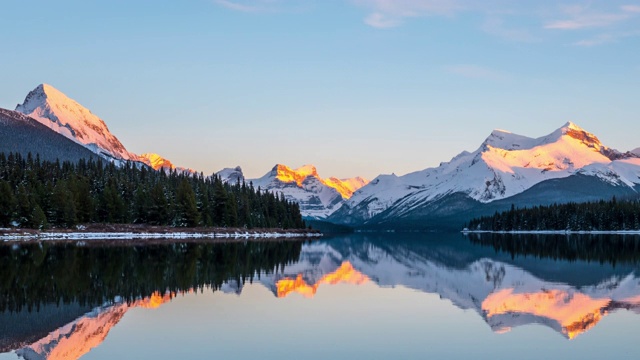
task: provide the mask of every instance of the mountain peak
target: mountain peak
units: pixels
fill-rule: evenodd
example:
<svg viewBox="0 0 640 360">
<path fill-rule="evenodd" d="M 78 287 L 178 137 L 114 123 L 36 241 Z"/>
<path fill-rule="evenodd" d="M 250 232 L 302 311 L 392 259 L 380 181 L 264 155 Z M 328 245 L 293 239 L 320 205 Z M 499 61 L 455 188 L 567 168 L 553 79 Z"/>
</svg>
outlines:
<svg viewBox="0 0 640 360">
<path fill-rule="evenodd" d="M 485 140 L 482 144 L 483 149 L 489 146 L 494 148 L 498 148 L 508 150 L 514 150 L 522 148 L 531 146 L 534 140 L 534 139 L 524 136 L 512 133 L 508 131 L 499 129 L 494 129 L 491 133 Z"/>
<path fill-rule="evenodd" d="M 569 121 L 564 125 L 553 133 L 553 138 L 559 138 L 563 136 L 567 136 L 573 139 L 577 140 L 581 142 L 585 145 L 599 151 L 603 146 L 599 139 L 593 134 L 585 130 L 573 122 Z"/>
<path fill-rule="evenodd" d="M 568 122 L 564 124 L 562 128 L 566 128 L 568 129 L 580 131 L 584 131 L 582 128 L 573 122 L 572 121 L 568 121 Z"/>
<path fill-rule="evenodd" d="M 224 183 L 229 183 L 234 184 L 239 182 L 243 182 L 245 178 L 241 167 L 237 166 L 234 168 L 225 168 L 215 173 Z"/>
<path fill-rule="evenodd" d="M 131 160 L 137 160 L 136 156 L 128 152 L 120 142 L 109 130 L 105 122 L 89 110 L 54 87 L 47 84 L 40 84 L 27 95 L 23 103 L 17 105 L 16 111 L 31 117 L 56 132 L 76 142 L 85 146 L 94 152 L 108 158 Z"/>
<path fill-rule="evenodd" d="M 309 176 L 314 177 L 320 179 L 315 166 L 311 165 L 305 165 L 301 167 L 294 170 L 287 166 L 282 164 L 277 164 L 272 171 L 277 179 L 285 183 L 295 182 L 298 186 L 302 186 L 302 182 Z"/>
<path fill-rule="evenodd" d="M 139 156 L 139 160 L 146 164 L 150 166 L 155 170 L 163 169 L 172 170 L 176 168 L 168 159 L 164 158 L 158 154 L 152 153 L 146 153 Z"/>
</svg>

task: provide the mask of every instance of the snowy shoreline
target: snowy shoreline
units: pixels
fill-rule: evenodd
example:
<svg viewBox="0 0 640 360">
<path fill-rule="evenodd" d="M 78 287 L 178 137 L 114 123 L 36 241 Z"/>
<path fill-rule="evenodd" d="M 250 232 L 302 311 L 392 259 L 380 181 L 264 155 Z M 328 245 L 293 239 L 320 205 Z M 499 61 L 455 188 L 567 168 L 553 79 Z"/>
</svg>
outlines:
<svg viewBox="0 0 640 360">
<path fill-rule="evenodd" d="M 534 230 L 504 231 L 480 230 L 465 230 L 460 231 L 464 234 L 469 234 L 473 233 L 478 234 L 484 233 L 499 234 L 562 234 L 571 235 L 575 234 L 580 235 L 640 235 L 640 230 L 631 230 L 609 231 L 583 231 L 561 230 L 540 230 L 532 231 Z"/>
<path fill-rule="evenodd" d="M 229 232 L 126 232 L 40 232 L 36 233 L 20 232 L 16 232 L 0 233 L 0 241 L 7 242 L 36 241 L 87 241 L 95 240 L 99 241 L 110 240 L 118 241 L 135 240 L 235 240 L 272 239 L 314 238 L 321 237 L 324 235 L 318 232 L 269 232 L 247 231 L 243 232 L 239 231 Z"/>
</svg>

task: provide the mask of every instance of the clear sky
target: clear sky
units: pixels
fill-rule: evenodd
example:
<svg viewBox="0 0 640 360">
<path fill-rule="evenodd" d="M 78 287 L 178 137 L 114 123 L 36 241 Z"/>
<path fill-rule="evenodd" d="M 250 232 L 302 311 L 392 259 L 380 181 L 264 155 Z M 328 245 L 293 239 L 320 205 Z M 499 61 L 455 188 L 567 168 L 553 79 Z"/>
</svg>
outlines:
<svg viewBox="0 0 640 360">
<path fill-rule="evenodd" d="M 0 28 L 0 107 L 12 108 L 40 83 L 50 83 L 100 116 L 129 150 L 137 153 L 156 152 L 178 164 L 208 173 L 240 164 L 248 177 L 260 177 L 279 162 L 294 167 L 312 162 L 324 177 L 374 176 L 383 172 L 401 174 L 437 165 L 464 150 L 475 150 L 495 127 L 530 136 L 542 136 L 571 121 L 598 135 L 604 144 L 626 151 L 640 146 L 640 0 L 512 1 L 490 0 L 125 0 L 97 1 L 74 0 L 3 1 Z"/>
</svg>

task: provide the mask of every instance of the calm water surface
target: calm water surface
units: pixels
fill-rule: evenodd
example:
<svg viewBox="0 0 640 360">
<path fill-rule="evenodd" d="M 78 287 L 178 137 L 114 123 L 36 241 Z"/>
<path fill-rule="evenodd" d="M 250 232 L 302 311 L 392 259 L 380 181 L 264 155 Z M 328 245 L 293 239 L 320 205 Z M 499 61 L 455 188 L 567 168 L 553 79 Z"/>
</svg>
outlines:
<svg viewBox="0 0 640 360">
<path fill-rule="evenodd" d="M 29 244 L 0 246 L 0 359 L 177 359 L 200 358 L 239 359 L 382 359 L 467 358 L 507 359 L 572 358 L 590 359 L 639 358 L 640 316 L 640 237 L 628 236 L 530 236 L 488 235 L 465 237 L 459 234 L 352 234 L 306 243 L 285 241 L 257 243 L 81 246 L 66 244 Z"/>
</svg>

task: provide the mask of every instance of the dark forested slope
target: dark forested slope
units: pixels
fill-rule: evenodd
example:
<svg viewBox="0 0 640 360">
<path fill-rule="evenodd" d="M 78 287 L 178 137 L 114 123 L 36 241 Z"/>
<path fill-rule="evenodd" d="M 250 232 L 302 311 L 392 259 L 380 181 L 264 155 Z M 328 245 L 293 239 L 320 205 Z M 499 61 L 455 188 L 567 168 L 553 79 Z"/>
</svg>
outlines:
<svg viewBox="0 0 640 360">
<path fill-rule="evenodd" d="M 202 226 L 261 228 L 305 228 L 298 204 L 287 201 L 281 196 L 261 191 L 246 183 L 225 184 L 217 177 L 205 177 L 201 174 L 192 176 L 175 172 L 167 173 L 133 165 L 128 163 L 121 167 L 98 160 L 80 160 L 76 163 L 43 161 L 31 156 L 23 157 L 19 154 L 0 155 L 0 226 L 17 226 L 29 228 L 39 228 L 50 226 L 67 228 L 80 223 L 128 223 L 193 227 Z"/>
</svg>

